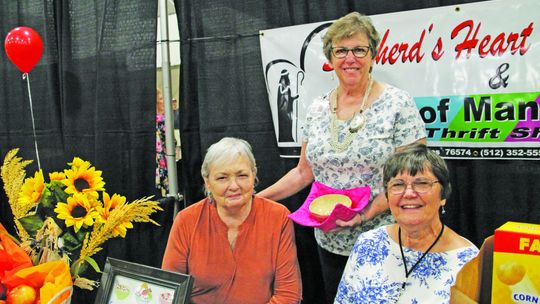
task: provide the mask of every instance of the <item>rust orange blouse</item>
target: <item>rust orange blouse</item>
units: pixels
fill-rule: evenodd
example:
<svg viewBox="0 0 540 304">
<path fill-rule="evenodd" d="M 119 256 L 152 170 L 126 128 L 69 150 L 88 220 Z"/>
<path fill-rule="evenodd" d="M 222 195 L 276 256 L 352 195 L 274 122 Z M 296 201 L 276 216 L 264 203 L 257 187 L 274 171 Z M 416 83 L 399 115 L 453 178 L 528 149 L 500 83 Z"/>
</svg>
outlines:
<svg viewBox="0 0 540 304">
<path fill-rule="evenodd" d="M 289 211 L 281 204 L 255 196 L 250 214 L 240 226 L 234 249 L 230 247 L 227 237 L 227 228 L 218 215 L 215 205 L 207 199 L 201 201 L 181 211 L 176 217 L 171 229 L 162 264 L 163 269 L 190 274 L 195 278 L 191 298 L 192 303 L 257 303 L 299 303 L 301 299 L 301 278 L 297 259 L 293 225 L 288 217 Z"/>
</svg>

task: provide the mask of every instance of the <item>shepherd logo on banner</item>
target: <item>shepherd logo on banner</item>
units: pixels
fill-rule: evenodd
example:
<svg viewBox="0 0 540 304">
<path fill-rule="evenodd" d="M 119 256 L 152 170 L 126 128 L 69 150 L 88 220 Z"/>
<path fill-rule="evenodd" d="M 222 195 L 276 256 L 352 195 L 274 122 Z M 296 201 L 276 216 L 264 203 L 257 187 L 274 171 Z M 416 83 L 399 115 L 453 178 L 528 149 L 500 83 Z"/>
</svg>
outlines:
<svg viewBox="0 0 540 304">
<path fill-rule="evenodd" d="M 318 90 L 312 90 L 313 87 L 322 87 L 328 90 L 337 85 L 337 81 L 331 79 L 331 74 L 327 71 L 331 71 L 322 52 L 322 37 L 331 22 L 326 22 L 313 27 L 308 26 L 299 26 L 273 30 L 264 40 L 269 42 L 268 48 L 262 53 L 274 54 L 274 57 L 270 57 L 264 66 L 264 71 L 278 144 L 282 157 L 295 157 L 299 156 L 302 134 L 302 124 L 311 101 L 322 93 Z M 296 38 L 279 41 L 290 35 Z M 307 29 L 311 29 L 308 33 L 304 34 Z M 261 39 L 261 48 L 263 43 Z M 298 40 L 303 37 L 302 41 Z"/>
<path fill-rule="evenodd" d="M 373 73 L 374 78 L 408 91 L 414 98 L 425 123 L 429 146 L 445 158 L 496 159 L 540 159 L 540 59 L 540 36 L 536 23 L 540 18 L 540 2 L 533 0 L 518 0 L 510 2 L 499 0 L 370 16 L 381 37 Z M 282 157 L 298 157 L 302 141 L 302 127 L 309 106 L 314 99 L 325 94 L 339 84 L 322 51 L 322 39 L 331 21 L 261 31 L 260 39 L 263 68 L 278 146 Z"/>
</svg>

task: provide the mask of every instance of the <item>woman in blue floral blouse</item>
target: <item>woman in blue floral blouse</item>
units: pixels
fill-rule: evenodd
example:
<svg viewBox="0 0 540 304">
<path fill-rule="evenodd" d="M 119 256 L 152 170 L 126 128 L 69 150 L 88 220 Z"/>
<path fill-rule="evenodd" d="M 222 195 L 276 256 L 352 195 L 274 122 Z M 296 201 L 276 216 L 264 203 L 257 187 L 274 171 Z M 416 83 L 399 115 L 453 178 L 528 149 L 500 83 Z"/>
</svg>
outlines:
<svg viewBox="0 0 540 304">
<path fill-rule="evenodd" d="M 443 160 L 435 153 L 422 144 L 414 144 L 401 150 L 389 158 L 384 167 L 384 180 L 385 190 L 391 212 L 397 223 L 381 227 L 361 234 L 354 246 L 339 285 L 335 303 L 405 303 L 409 304 L 424 303 L 449 303 L 450 295 L 450 288 L 462 266 L 477 255 L 479 249 L 473 244 L 442 223 L 440 213 L 444 213 L 444 207 L 451 190 L 448 170 Z"/>
</svg>

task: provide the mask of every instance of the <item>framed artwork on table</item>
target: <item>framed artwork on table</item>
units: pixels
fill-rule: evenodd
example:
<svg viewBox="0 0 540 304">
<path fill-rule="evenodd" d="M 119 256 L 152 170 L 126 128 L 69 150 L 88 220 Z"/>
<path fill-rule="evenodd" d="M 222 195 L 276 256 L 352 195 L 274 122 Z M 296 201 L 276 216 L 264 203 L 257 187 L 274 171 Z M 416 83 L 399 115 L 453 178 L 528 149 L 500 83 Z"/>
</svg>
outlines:
<svg viewBox="0 0 540 304">
<path fill-rule="evenodd" d="M 193 279 L 190 275 L 168 271 L 157 268 L 116 259 L 108 257 L 104 268 L 95 302 L 95 304 L 131 304 L 135 303 L 140 304 L 178 304 L 189 303 Z"/>
</svg>

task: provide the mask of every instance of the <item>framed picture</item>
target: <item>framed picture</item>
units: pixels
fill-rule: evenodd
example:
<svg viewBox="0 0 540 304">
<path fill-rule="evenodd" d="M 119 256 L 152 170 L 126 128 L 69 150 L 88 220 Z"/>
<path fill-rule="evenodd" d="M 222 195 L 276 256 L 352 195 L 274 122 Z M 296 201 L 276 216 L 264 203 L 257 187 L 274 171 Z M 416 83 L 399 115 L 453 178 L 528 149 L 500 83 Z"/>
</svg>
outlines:
<svg viewBox="0 0 540 304">
<path fill-rule="evenodd" d="M 192 287 L 193 279 L 190 275 L 167 271 L 157 268 L 139 264 L 116 259 L 108 257 L 102 275 L 99 289 L 96 297 L 95 304 L 131 304 L 135 303 L 140 304 L 179 304 L 188 303 Z"/>
</svg>

